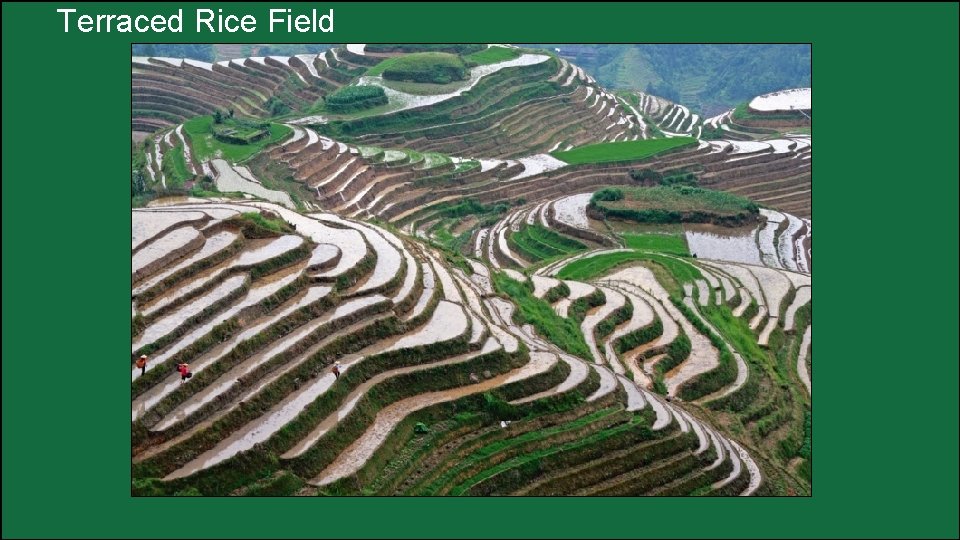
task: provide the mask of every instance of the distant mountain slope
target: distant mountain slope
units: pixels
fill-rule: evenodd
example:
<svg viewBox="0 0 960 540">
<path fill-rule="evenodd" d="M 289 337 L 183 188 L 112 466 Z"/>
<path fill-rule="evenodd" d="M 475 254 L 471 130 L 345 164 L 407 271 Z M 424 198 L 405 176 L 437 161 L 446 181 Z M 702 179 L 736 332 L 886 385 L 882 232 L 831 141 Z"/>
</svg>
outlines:
<svg viewBox="0 0 960 540">
<path fill-rule="evenodd" d="M 133 44 L 132 49 L 132 56 L 183 58 L 187 58 L 207 62 L 212 62 L 215 58 L 215 46 L 208 44 L 159 44 L 144 43 L 140 44 Z"/>
<path fill-rule="evenodd" d="M 678 102 L 704 115 L 710 116 L 732 107 L 754 96 L 781 89 L 810 86 L 810 46 L 801 44 L 640 44 L 631 46 L 617 45 L 583 45 L 541 44 L 532 46 L 551 49 L 560 48 L 560 54 L 583 68 L 605 86 L 614 89 L 638 89 Z"/>
</svg>

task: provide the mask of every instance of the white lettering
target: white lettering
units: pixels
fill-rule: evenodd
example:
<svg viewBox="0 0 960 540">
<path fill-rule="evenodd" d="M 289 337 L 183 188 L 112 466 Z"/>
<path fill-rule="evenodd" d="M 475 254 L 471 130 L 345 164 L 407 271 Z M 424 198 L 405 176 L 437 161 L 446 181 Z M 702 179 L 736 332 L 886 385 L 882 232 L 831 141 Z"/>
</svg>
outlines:
<svg viewBox="0 0 960 540">
<path fill-rule="evenodd" d="M 270 9 L 269 11 L 270 21 L 269 32 L 273 33 L 274 23 L 283 23 L 285 19 L 281 18 L 274 18 L 275 13 L 281 14 L 285 13 L 289 11 L 288 9 Z"/>
<path fill-rule="evenodd" d="M 131 27 L 132 21 L 129 15 L 119 15 L 117 26 L 117 31 L 123 33 L 131 33 L 132 31 Z"/>
<path fill-rule="evenodd" d="M 215 33 L 224 33 L 222 32 L 235 33 L 241 31 L 249 33 L 255 31 L 256 25 L 256 20 L 253 16 L 248 14 L 241 17 L 232 14 L 224 16 L 222 9 L 218 9 L 216 13 L 209 9 L 197 9 L 197 33 L 202 31 L 201 24 L 204 24 L 210 32 Z M 216 17 L 216 25 L 213 24 Z"/>
<path fill-rule="evenodd" d="M 168 22 L 168 27 L 171 32 L 176 33 L 182 33 L 182 28 L 183 12 L 182 8 L 177 10 L 176 14 L 171 16 Z"/>
<path fill-rule="evenodd" d="M 64 31 L 65 33 L 69 32 L 69 14 L 78 11 L 75 9 L 57 9 L 56 11 L 64 14 Z"/>
<path fill-rule="evenodd" d="M 295 20 L 294 24 L 297 31 L 303 33 L 311 31 L 312 22 L 310 18 L 306 15 L 298 15 Z"/>
<path fill-rule="evenodd" d="M 197 34 L 202 32 L 201 24 L 205 24 L 210 33 L 215 31 L 211 23 L 214 18 L 214 12 L 210 9 L 197 9 Z"/>
<path fill-rule="evenodd" d="M 334 26 L 334 11 L 332 7 L 328 14 L 321 16 L 319 20 L 317 25 L 317 29 L 322 32 L 325 33 L 333 32 Z M 314 9 L 314 18 L 316 18 L 316 9 Z"/>
<path fill-rule="evenodd" d="M 149 27 L 145 25 L 141 26 L 141 22 L 148 21 L 148 16 L 140 14 L 136 17 L 134 21 L 134 25 L 137 31 L 137 32 L 144 33 L 149 31 Z"/>
<path fill-rule="evenodd" d="M 78 17 L 78 29 L 82 32 L 91 32 L 93 29 L 93 18 L 88 15 L 82 15 Z M 88 27 L 83 28 L 85 24 Z"/>
</svg>

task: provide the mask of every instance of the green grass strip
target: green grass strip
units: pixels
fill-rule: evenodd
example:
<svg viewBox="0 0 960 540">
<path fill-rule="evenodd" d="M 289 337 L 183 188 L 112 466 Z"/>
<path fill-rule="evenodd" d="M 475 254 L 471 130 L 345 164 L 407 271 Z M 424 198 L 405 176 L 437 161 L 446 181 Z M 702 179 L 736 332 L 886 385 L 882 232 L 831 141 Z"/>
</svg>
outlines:
<svg viewBox="0 0 960 540">
<path fill-rule="evenodd" d="M 556 276 L 561 279 L 568 279 L 580 281 L 585 281 L 607 273 L 617 266 L 634 261 L 651 261 L 659 263 L 668 269 L 680 283 L 691 282 L 703 277 L 701 273 L 693 266 L 672 258 L 652 253 L 640 251 L 624 251 L 604 254 L 577 260 L 566 266 Z"/>
<path fill-rule="evenodd" d="M 541 335 L 565 351 L 584 359 L 591 359 L 590 352 L 578 323 L 568 318 L 560 317 L 547 302 L 533 296 L 533 286 L 529 281 L 522 283 L 508 277 L 503 273 L 498 272 L 493 275 L 496 291 L 510 298 L 519 308 L 514 315 L 514 322 L 520 325 L 528 323 L 533 325 Z"/>
<path fill-rule="evenodd" d="M 480 448 L 464 458 L 454 467 L 448 470 L 427 487 L 421 495 L 433 495 L 460 472 L 505 450 L 533 441 L 545 439 L 557 434 L 577 429 L 616 412 L 620 408 L 610 408 L 600 410 L 571 422 L 525 433 L 515 437 L 496 441 Z"/>
<path fill-rule="evenodd" d="M 516 49 L 507 47 L 491 46 L 481 51 L 464 56 L 464 60 L 481 65 L 493 64 L 511 60 L 520 56 L 520 52 Z"/>
<path fill-rule="evenodd" d="M 640 160 L 666 151 L 697 144 L 697 140 L 690 137 L 676 137 L 672 138 L 653 139 L 592 144 L 566 151 L 559 151 L 551 153 L 552 156 L 569 164 L 597 163 Z"/>
<path fill-rule="evenodd" d="M 660 234 L 656 233 L 640 234 L 627 233 L 623 235 L 627 247 L 632 249 L 652 251 L 667 253 L 683 256 L 690 256 L 685 239 L 683 235 L 673 234 Z"/>
<path fill-rule="evenodd" d="M 580 440 L 569 442 L 557 447 L 548 448 L 515 457 L 482 472 L 466 480 L 451 490 L 450 495 L 458 496 L 470 489 L 474 485 L 503 471 L 521 466 L 550 455 L 591 445 L 617 434 L 632 428 L 639 422 L 641 417 L 635 415 L 629 422 L 600 431 Z"/>
</svg>

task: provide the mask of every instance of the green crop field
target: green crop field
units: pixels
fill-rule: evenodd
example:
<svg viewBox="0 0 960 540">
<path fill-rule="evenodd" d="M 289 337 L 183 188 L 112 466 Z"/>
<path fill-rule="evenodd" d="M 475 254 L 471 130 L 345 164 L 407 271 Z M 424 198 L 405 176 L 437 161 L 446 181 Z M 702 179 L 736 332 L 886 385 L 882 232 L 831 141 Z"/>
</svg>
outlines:
<svg viewBox="0 0 960 540">
<path fill-rule="evenodd" d="M 270 124 L 270 135 L 258 141 L 245 145 L 225 143 L 214 138 L 213 133 L 213 118 L 209 116 L 200 116 L 192 119 L 184 123 L 184 132 L 190 137 L 196 157 L 201 160 L 218 157 L 234 162 L 240 162 L 254 155 L 267 146 L 283 140 L 292 133 L 292 128 L 279 124 Z"/>
<path fill-rule="evenodd" d="M 493 46 L 478 52 L 465 56 L 464 59 L 470 62 L 474 62 L 479 65 L 484 65 L 497 63 L 511 60 L 520 56 L 519 50 L 513 48 Z"/>
<path fill-rule="evenodd" d="M 164 153 L 163 158 L 162 168 L 167 177 L 167 183 L 172 187 L 182 187 L 186 181 L 194 176 L 188 170 L 186 164 L 182 145 L 178 146 Z"/>
<path fill-rule="evenodd" d="M 674 259 L 656 254 L 638 251 L 623 251 L 598 255 L 577 260 L 564 267 L 556 276 L 562 279 L 585 281 L 607 273 L 617 266 L 634 261 L 651 261 L 656 262 L 668 268 L 673 276 L 681 282 L 691 282 L 701 277 L 700 272 L 691 266 Z"/>
<path fill-rule="evenodd" d="M 562 235 L 538 225 L 525 226 L 518 232 L 511 235 L 510 240 L 517 245 L 520 251 L 526 256 L 537 261 L 551 258 L 561 255 L 571 255 L 586 249 L 585 245 L 571 238 Z"/>
<path fill-rule="evenodd" d="M 689 254 L 685 240 L 683 235 L 650 233 L 648 234 L 636 234 L 628 233 L 623 235 L 627 247 L 632 249 L 654 251 L 687 256 Z"/>
<path fill-rule="evenodd" d="M 552 156 L 569 164 L 581 164 L 640 160 L 666 151 L 698 144 L 695 138 L 687 137 L 675 137 L 673 138 L 641 140 L 593 144 L 565 151 L 553 152 Z"/>
<path fill-rule="evenodd" d="M 519 311 L 515 315 L 515 322 L 519 324 L 531 324 L 550 341 L 567 352 L 585 359 L 590 358 L 590 352 L 579 326 L 575 321 L 567 318 L 560 317 L 547 302 L 533 296 L 532 286 L 529 282 L 521 283 L 514 280 L 501 273 L 495 273 L 493 281 L 498 292 L 505 295 L 519 307 Z"/>
</svg>

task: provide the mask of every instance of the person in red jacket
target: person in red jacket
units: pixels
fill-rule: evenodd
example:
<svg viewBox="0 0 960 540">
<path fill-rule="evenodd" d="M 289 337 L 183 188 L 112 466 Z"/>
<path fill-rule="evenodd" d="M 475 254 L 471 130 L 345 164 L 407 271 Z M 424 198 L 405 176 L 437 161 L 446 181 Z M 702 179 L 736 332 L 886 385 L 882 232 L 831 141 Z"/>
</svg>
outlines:
<svg viewBox="0 0 960 540">
<path fill-rule="evenodd" d="M 183 383 L 193 375 L 190 373 L 188 364 L 184 363 L 180 363 L 177 368 L 181 375 L 181 383 Z"/>
<path fill-rule="evenodd" d="M 141 375 L 144 375 L 147 363 L 148 358 L 146 354 L 142 354 L 139 358 L 136 363 L 136 367 L 141 368 Z"/>
</svg>

